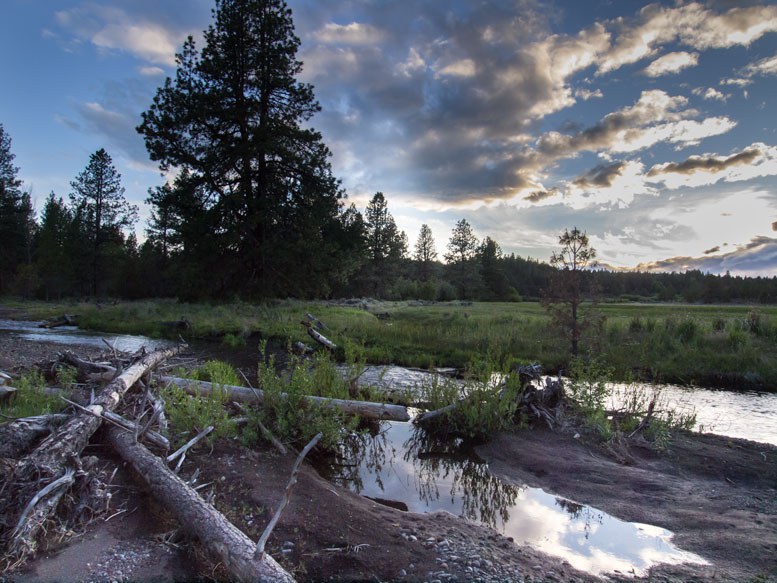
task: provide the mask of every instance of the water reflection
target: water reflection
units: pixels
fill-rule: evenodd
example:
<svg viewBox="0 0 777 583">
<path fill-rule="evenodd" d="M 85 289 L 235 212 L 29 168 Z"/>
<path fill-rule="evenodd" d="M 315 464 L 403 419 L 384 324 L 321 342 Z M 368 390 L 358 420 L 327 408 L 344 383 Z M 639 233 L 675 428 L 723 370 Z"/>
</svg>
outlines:
<svg viewBox="0 0 777 583">
<path fill-rule="evenodd" d="M 17 337 L 30 341 L 47 342 L 69 346 L 97 346 L 107 348 L 106 342 L 117 351 L 133 353 L 144 347 L 149 351 L 167 347 L 173 344 L 169 341 L 142 336 L 99 333 L 84 331 L 74 326 L 61 326 L 53 329 L 39 328 L 39 322 L 6 320 L 0 320 L 0 332 L 5 332 Z"/>
<path fill-rule="evenodd" d="M 320 468 L 331 480 L 372 499 L 399 502 L 412 512 L 447 511 L 493 528 L 520 543 L 528 543 L 552 555 L 562 557 L 576 567 L 593 573 L 620 572 L 642 574 L 655 563 L 705 562 L 702 558 L 674 547 L 670 542 L 671 532 L 653 526 L 621 521 L 597 509 L 549 494 L 540 489 L 511 484 L 492 475 L 487 464 L 477 457 L 463 441 L 442 442 L 408 423 L 382 422 L 371 434 L 353 435 L 339 453 L 336 462 Z"/>
</svg>

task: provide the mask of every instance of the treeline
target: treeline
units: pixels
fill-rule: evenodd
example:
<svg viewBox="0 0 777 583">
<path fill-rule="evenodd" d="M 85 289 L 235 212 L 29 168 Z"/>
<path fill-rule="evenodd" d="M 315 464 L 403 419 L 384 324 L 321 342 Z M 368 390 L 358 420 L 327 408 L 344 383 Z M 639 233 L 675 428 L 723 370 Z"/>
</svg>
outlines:
<svg viewBox="0 0 777 583">
<path fill-rule="evenodd" d="M 346 201 L 346 194 L 331 171 L 329 150 L 309 123 L 320 107 L 310 85 L 297 81 L 303 65 L 295 58 L 299 45 L 290 11 L 283 0 L 216 0 L 213 23 L 205 32 L 201 51 L 190 36 L 177 56 L 177 73 L 160 87 L 137 129 L 151 157 L 163 171 L 175 171 L 175 180 L 148 190 L 151 213 L 142 243 L 134 235 L 138 209 L 125 201 L 121 178 L 104 148 L 91 155 L 85 169 L 73 179 L 66 198 L 51 192 L 38 215 L 14 165 L 10 138 L 0 124 L 0 294 L 49 299 L 68 297 L 177 297 L 184 300 L 249 300 L 279 297 L 315 298 L 365 296 L 393 299 L 517 301 L 542 297 L 554 268 L 547 264 L 503 253 L 493 238 L 478 239 L 464 218 L 450 232 L 443 257 L 438 257 L 433 233 L 426 224 L 412 246 L 389 212 L 386 197 L 378 191 L 362 213 Z M 777 301 L 777 280 L 713 276 L 700 273 L 664 274 L 589 272 L 603 296 L 613 298 L 700 301 Z"/>
</svg>

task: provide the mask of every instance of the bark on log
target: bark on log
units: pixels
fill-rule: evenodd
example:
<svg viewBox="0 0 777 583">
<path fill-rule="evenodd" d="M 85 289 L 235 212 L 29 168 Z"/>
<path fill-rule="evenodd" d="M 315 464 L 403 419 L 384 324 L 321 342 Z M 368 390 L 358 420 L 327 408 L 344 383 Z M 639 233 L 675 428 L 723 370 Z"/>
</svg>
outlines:
<svg viewBox="0 0 777 583">
<path fill-rule="evenodd" d="M 115 408 L 124 393 L 148 370 L 179 351 L 177 347 L 149 354 L 128 368 L 104 388 L 93 403 L 88 406 L 89 414 L 82 412 L 72 416 L 64 425 L 41 442 L 31 453 L 20 460 L 13 478 L 16 488 L 27 494 L 31 485 L 37 493 L 40 485 L 59 479 L 72 463 L 72 459 L 78 456 L 102 422 L 101 415 L 103 411 Z M 8 558 L 22 558 L 35 552 L 35 541 L 46 520 L 53 515 L 64 492 L 60 489 L 33 510 L 21 528 L 16 529 L 8 544 Z M 27 500 L 18 500 L 17 506 L 27 505 Z M 0 532 L 0 539 L 4 538 Z"/>
<path fill-rule="evenodd" d="M 371 419 L 401 421 L 408 421 L 410 417 L 406 407 L 397 405 L 364 401 L 359 401 L 329 398 L 314 396 L 305 396 L 305 401 L 312 404 L 339 409 L 345 413 Z M 201 394 L 208 395 L 213 389 L 213 384 L 203 381 L 197 381 L 175 377 L 163 376 L 158 380 L 164 383 L 178 386 L 190 394 L 195 395 Z M 262 390 L 229 385 L 216 385 L 229 393 L 229 399 L 239 402 L 257 403 L 261 404 L 265 398 Z M 285 398 L 287 394 L 280 394 Z"/>
<path fill-rule="evenodd" d="M 135 470 L 147 482 L 152 493 L 164 507 L 173 513 L 186 532 L 197 538 L 216 562 L 221 562 L 236 581 L 294 582 L 293 577 L 278 564 L 273 558 L 266 554 L 259 558 L 254 557 L 255 546 L 253 542 L 168 468 L 161 459 L 151 453 L 142 445 L 134 442 L 131 436 L 116 428 L 110 428 L 107 433 L 111 444 L 121 457 L 130 463 Z"/>
<path fill-rule="evenodd" d="M 65 414 L 52 414 L 18 419 L 0 426 L 0 457 L 18 459 L 32 449 L 34 443 L 40 438 L 50 433 L 55 426 L 64 423 L 70 416 Z"/>
<path fill-rule="evenodd" d="M 301 322 L 306 328 L 308 335 L 322 345 L 331 350 L 336 350 L 337 345 L 317 331 L 307 322 Z"/>
<path fill-rule="evenodd" d="M 44 328 L 54 328 L 67 325 L 72 326 L 77 326 L 76 316 L 65 314 L 63 316 L 49 320 L 39 324 L 39 327 Z"/>
</svg>

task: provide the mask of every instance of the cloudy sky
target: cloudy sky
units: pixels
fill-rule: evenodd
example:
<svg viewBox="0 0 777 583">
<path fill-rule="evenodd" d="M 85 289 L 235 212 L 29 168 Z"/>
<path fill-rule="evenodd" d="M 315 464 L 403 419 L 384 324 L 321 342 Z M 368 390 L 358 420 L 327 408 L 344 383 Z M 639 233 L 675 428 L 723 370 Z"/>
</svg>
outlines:
<svg viewBox="0 0 777 583">
<path fill-rule="evenodd" d="M 312 120 L 333 152 L 332 165 L 352 200 L 361 209 L 377 190 L 386 194 L 390 210 L 413 244 L 423 223 L 430 225 L 441 253 L 457 220 L 466 218 L 479 237 L 491 236 L 506 251 L 547 261 L 562 230 L 576 226 L 587 231 L 602 263 L 615 268 L 682 270 L 691 268 L 736 274 L 777 276 L 777 2 L 734 0 L 644 2 L 637 0 L 289 0 L 301 44 L 304 80 L 313 83 L 323 111 Z M 174 55 L 188 34 L 199 37 L 210 21 L 211 0 L 5 0 L 0 30 L 0 121 L 12 138 L 20 175 L 40 207 L 50 191 L 67 197 L 70 181 L 84 168 L 91 153 L 105 146 L 122 174 L 127 197 L 139 204 L 162 179 L 134 129 L 157 89 L 175 70 Z"/>
</svg>

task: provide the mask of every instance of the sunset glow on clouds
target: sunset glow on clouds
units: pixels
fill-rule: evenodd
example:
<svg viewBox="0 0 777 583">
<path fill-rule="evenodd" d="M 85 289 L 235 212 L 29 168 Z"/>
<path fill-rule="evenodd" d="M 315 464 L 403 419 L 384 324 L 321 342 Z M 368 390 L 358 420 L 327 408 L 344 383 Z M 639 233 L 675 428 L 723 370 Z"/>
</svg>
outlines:
<svg viewBox="0 0 777 583">
<path fill-rule="evenodd" d="M 312 83 L 323 110 L 312 120 L 333 152 L 333 167 L 352 200 L 362 207 L 377 190 L 385 193 L 392 213 L 413 244 L 421 224 L 428 223 L 441 250 L 457 220 L 465 217 L 480 237 L 492 236 L 505 251 L 547 260 L 562 229 L 576 226 L 588 232 L 603 262 L 618 268 L 678 269 L 684 267 L 777 274 L 773 225 L 777 220 L 777 8 L 772 2 L 643 2 L 503 0 L 478 5 L 462 0 L 434 2 L 291 0 L 304 66 L 302 79 Z M 62 1 L 55 6 L 10 0 L 0 35 L 7 54 L 26 55 L 14 61 L 0 103 L 0 120 L 12 137 L 21 177 L 40 202 L 52 189 L 62 196 L 93 150 L 105 146 L 120 167 L 129 196 L 141 203 L 148 188 L 161 183 L 134 128 L 165 76 L 174 74 L 174 54 L 189 33 L 199 40 L 210 21 L 210 0 Z"/>
</svg>

